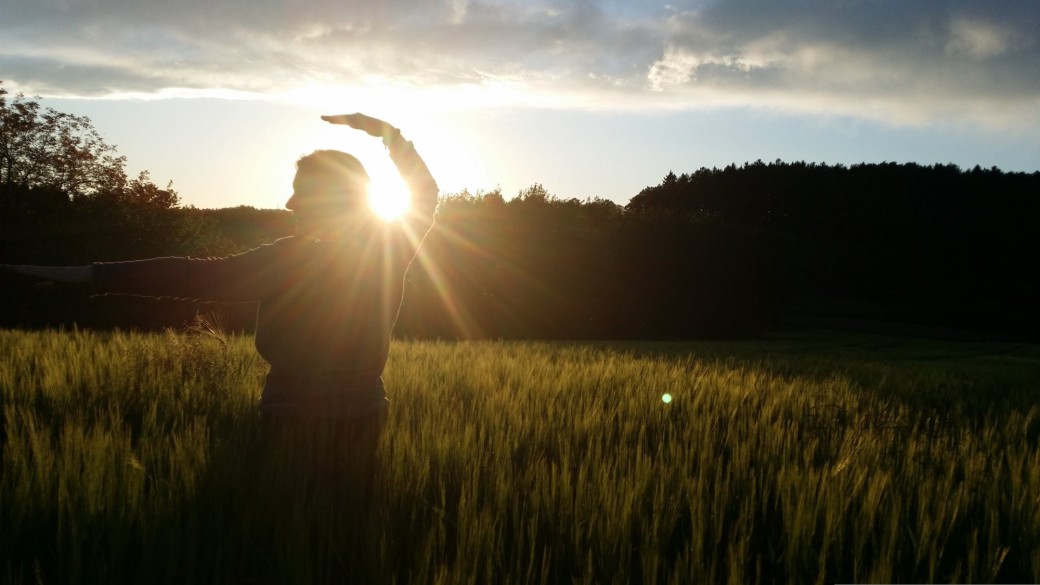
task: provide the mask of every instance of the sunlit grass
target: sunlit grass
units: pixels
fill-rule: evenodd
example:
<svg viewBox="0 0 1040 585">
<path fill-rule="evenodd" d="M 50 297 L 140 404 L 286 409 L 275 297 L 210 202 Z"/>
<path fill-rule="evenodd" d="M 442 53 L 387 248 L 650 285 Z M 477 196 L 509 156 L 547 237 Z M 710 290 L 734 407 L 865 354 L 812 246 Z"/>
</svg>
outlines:
<svg viewBox="0 0 1040 585">
<path fill-rule="evenodd" d="M 154 335 L 0 332 L 0 403 L 3 409 L 0 497 L 0 581 L 7 583 L 132 582 L 592 583 L 947 582 L 1040 581 L 1040 407 L 1036 406 L 1038 352 L 1035 347 L 900 343 L 865 337 L 836 345 L 828 338 L 729 344 L 597 345 L 411 342 L 394 344 L 385 378 L 393 403 L 383 443 L 381 486 L 366 514 L 354 482 L 337 491 L 317 484 L 305 471 L 336 447 L 289 453 L 268 451 L 253 407 L 265 367 L 244 337 L 217 339 L 203 333 Z"/>
</svg>

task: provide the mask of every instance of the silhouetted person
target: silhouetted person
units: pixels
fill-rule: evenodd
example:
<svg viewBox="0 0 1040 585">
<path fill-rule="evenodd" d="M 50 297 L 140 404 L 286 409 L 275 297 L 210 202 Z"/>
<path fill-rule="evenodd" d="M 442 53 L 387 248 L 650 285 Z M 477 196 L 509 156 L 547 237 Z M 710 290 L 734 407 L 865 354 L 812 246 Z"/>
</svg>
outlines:
<svg viewBox="0 0 1040 585">
<path fill-rule="evenodd" d="M 368 175 L 358 159 L 341 151 L 321 150 L 300 158 L 287 206 L 296 221 L 296 234 L 234 256 L 213 259 L 163 258 L 68 267 L 2 266 L 7 270 L 55 282 L 90 284 L 95 291 L 218 301 L 258 301 L 255 342 L 258 352 L 270 365 L 259 404 L 265 427 L 305 432 L 320 427 L 332 434 L 322 439 L 366 457 L 372 456 L 387 415 L 387 400 L 381 376 L 388 355 L 390 335 L 401 304 L 405 273 L 433 219 L 439 189 L 425 164 L 399 130 L 381 120 L 361 114 L 322 116 L 329 123 L 346 125 L 381 138 L 412 195 L 410 211 L 397 222 L 387 222 L 374 215 L 367 200 Z M 329 462 L 333 474 L 342 470 L 333 462 Z"/>
</svg>

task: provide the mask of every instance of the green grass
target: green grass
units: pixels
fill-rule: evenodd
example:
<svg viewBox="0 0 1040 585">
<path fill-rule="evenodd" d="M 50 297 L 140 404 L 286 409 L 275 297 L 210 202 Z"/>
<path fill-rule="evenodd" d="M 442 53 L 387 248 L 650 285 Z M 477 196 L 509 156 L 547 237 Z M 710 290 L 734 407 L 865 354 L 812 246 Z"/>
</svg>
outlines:
<svg viewBox="0 0 1040 585">
<path fill-rule="evenodd" d="M 316 460 L 336 455 L 332 443 L 291 450 L 269 446 L 254 408 L 265 367 L 246 338 L 217 339 L 200 333 L 156 335 L 0 331 L 0 396 L 3 450 L 0 471 L 0 583 L 759 583 L 1040 581 L 1040 350 L 1035 346 L 920 341 L 861 335 L 807 334 L 746 342 L 619 344 L 395 342 L 385 378 L 393 402 L 380 453 L 383 467 L 378 492 L 366 511 L 358 481 L 322 486 Z"/>
</svg>

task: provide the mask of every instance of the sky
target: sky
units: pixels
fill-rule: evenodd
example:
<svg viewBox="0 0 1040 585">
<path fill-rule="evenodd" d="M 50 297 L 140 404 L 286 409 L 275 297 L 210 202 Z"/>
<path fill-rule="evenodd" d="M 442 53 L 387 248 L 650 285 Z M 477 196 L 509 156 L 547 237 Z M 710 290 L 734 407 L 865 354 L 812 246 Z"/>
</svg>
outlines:
<svg viewBox="0 0 1040 585">
<path fill-rule="evenodd" d="M 317 148 L 336 148 L 356 154 L 369 169 L 377 188 L 394 189 L 393 170 L 377 140 L 321 122 L 318 115 L 359 111 L 388 120 L 414 142 L 445 192 L 502 190 L 506 198 L 537 182 L 559 198 L 601 198 L 623 203 L 667 174 L 762 160 L 851 164 L 883 161 L 954 164 L 1026 172 L 1040 171 L 1040 3 L 1035 0 L 707 0 L 662 2 L 639 0 L 0 0 L 0 77 L 8 91 L 41 97 L 42 106 L 89 117 L 106 142 L 116 146 L 132 173 L 147 169 L 161 187 L 171 180 L 186 206 L 280 208 L 290 194 L 294 160 Z"/>
</svg>

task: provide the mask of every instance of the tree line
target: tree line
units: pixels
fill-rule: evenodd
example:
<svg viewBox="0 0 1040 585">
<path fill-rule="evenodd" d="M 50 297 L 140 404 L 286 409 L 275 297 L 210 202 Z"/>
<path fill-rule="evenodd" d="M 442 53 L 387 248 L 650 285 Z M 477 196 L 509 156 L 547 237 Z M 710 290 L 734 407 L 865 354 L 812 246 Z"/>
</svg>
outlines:
<svg viewBox="0 0 1040 585">
<path fill-rule="evenodd" d="M 1040 173 L 1005 173 L 996 168 L 963 170 L 956 166 L 885 163 L 848 166 L 759 161 L 739 167 L 732 165 L 722 169 L 704 169 L 678 176 L 670 172 L 659 185 L 645 189 L 630 200 L 627 210 L 646 213 L 664 212 L 765 231 L 796 243 L 801 253 L 802 298 L 842 308 L 850 316 L 861 314 L 953 326 L 1029 334 L 1040 330 L 1035 299 L 1040 298 L 1040 275 L 1034 267 L 1040 236 L 1034 226 L 1040 216 Z"/>
<path fill-rule="evenodd" d="M 603 199 L 560 199 L 537 183 L 508 199 L 499 191 L 442 195 L 436 222 L 411 270 L 396 335 L 427 338 L 660 339 L 756 335 L 801 315 L 897 321 L 1028 336 L 1040 329 L 1040 312 L 1034 306 L 1040 283 L 1031 259 L 1038 248 L 1032 224 L 1040 215 L 1040 174 L 1006 173 L 994 168 L 964 171 L 952 165 L 866 164 L 853 166 L 758 162 L 666 176 L 621 206 Z M 146 174 L 127 178 L 124 159 L 108 147 L 86 119 L 42 109 L 36 99 L 8 95 L 0 85 L 0 263 L 75 264 L 170 255 L 209 256 L 232 254 L 292 233 L 290 212 L 243 207 L 213 210 L 184 207 L 172 186 L 157 187 Z M 201 311 L 231 328 L 249 328 L 256 307 L 108 296 L 96 298 L 76 289 L 43 291 L 30 282 L 6 282 L 0 306 L 0 326 L 178 327 Z"/>
</svg>

